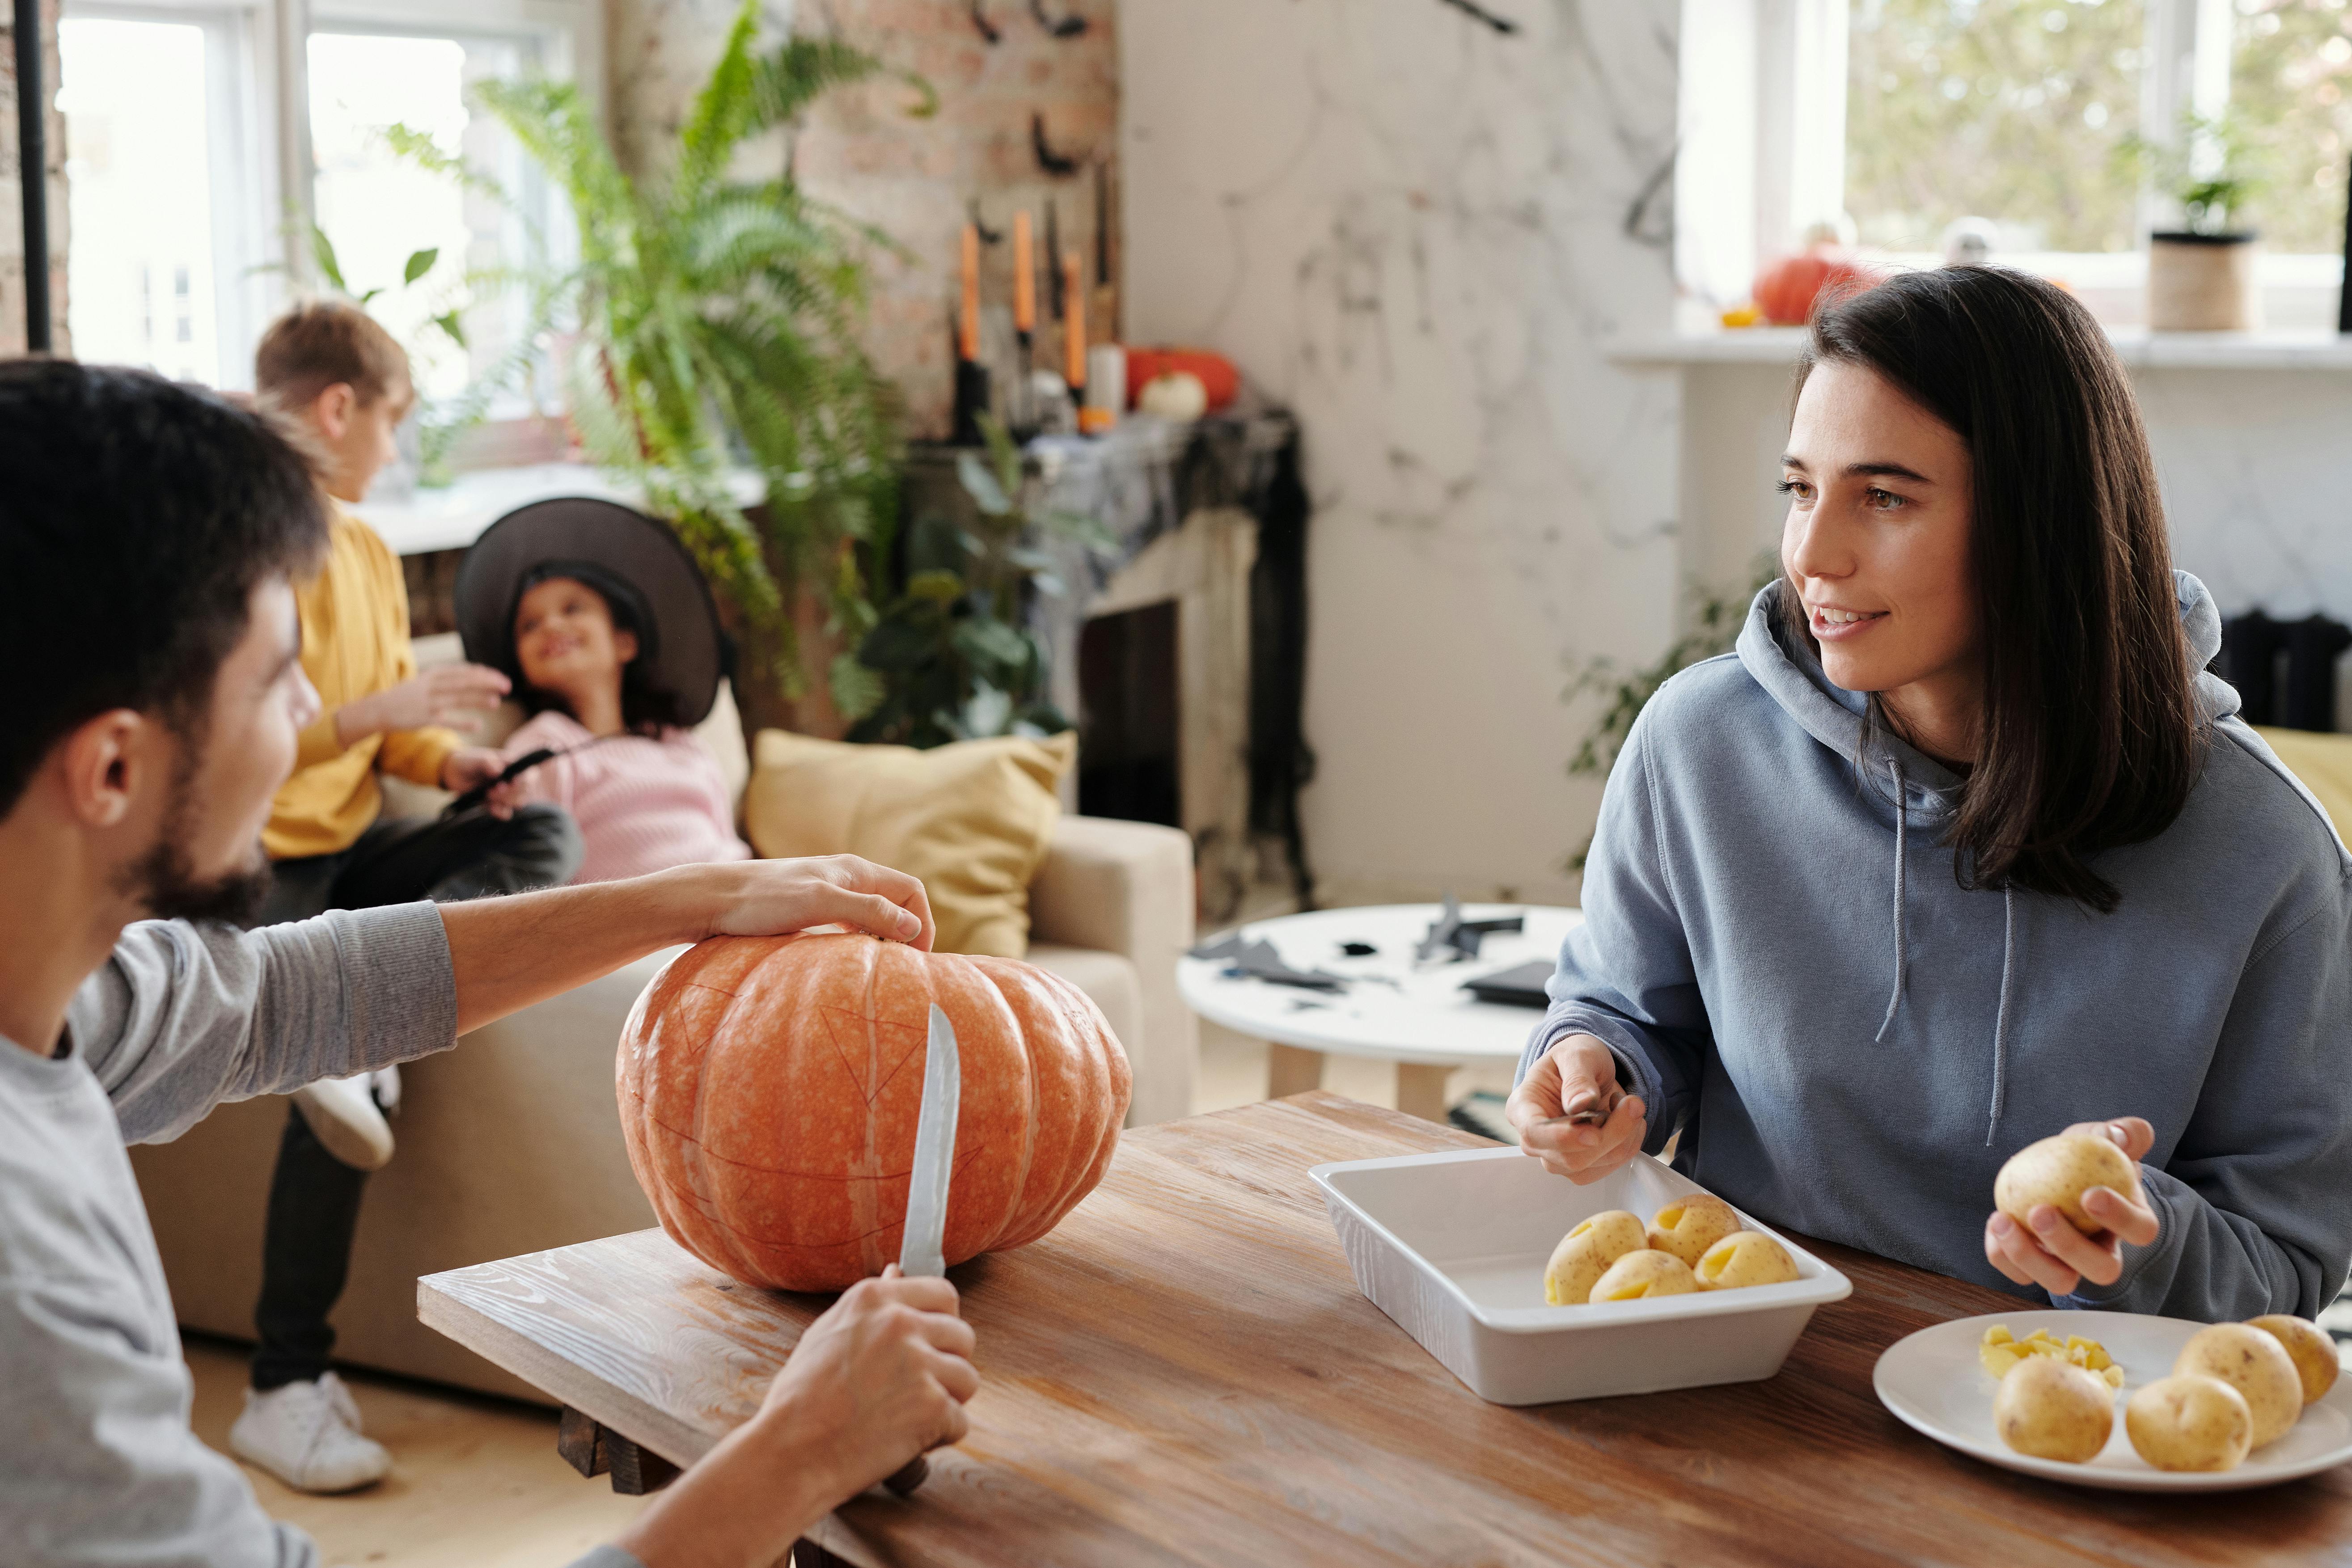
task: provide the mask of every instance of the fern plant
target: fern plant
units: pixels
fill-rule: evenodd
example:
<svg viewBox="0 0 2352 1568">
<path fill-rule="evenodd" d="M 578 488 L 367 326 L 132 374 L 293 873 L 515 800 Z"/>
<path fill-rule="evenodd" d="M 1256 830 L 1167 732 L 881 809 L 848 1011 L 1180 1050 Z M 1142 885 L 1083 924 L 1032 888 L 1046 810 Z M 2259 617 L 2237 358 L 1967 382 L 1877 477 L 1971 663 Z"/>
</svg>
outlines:
<svg viewBox="0 0 2352 1568">
<path fill-rule="evenodd" d="M 576 260 L 524 265 L 514 277 L 530 300 L 514 356 L 477 384 L 481 397 L 530 373 L 545 329 L 570 330 L 572 344 L 560 373 L 567 411 L 588 456 L 641 489 L 650 508 L 671 522 L 722 595 L 733 603 L 782 694 L 797 698 L 806 689 L 793 616 L 803 593 L 822 597 L 830 633 L 853 648 L 877 620 L 860 544 L 879 560 L 894 521 L 900 414 L 894 387 L 877 373 L 855 336 L 867 291 L 864 256 L 887 237 L 809 197 L 790 176 L 737 179 L 730 167 L 744 142 L 793 121 L 826 90 L 887 74 L 881 61 L 837 41 L 798 38 L 761 46 L 757 0 L 744 0 L 720 56 L 686 118 L 672 169 L 639 179 L 623 171 L 585 95 L 572 83 L 529 79 L 482 83 L 478 99 L 568 199 L 578 235 Z M 830 668 L 835 701 L 854 719 L 880 697 L 873 674 L 844 652 Z M 394 127 L 392 143 L 405 156 L 505 199 L 505 194 L 415 132 Z M 730 473 L 745 468 L 758 474 L 765 503 L 751 512 L 735 499 Z M 918 95 L 909 113 L 930 114 L 937 101 L 925 83 L 900 73 Z"/>
</svg>

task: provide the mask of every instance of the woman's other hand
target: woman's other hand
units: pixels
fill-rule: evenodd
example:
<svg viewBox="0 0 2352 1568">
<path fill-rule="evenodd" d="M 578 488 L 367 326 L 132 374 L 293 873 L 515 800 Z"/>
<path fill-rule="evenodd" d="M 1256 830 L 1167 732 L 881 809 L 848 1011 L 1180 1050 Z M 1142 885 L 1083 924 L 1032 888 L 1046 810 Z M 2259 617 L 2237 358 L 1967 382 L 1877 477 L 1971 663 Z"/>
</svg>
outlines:
<svg viewBox="0 0 2352 1568">
<path fill-rule="evenodd" d="M 1541 1160 L 1547 1170 L 1583 1185 L 1594 1182 L 1624 1165 L 1640 1151 L 1646 1135 L 1646 1108 L 1640 1097 L 1623 1093 L 1617 1083 L 1615 1058 L 1601 1040 L 1589 1035 L 1570 1035 L 1556 1042 L 1528 1071 L 1507 1101 L 1507 1117 L 1520 1134 L 1522 1152 Z M 1607 1110 L 1606 1120 L 1596 1124 L 1570 1121 L 1572 1114 L 1597 1110 Z"/>
<path fill-rule="evenodd" d="M 2084 1280 L 2104 1287 L 2121 1278 L 2123 1245 L 2144 1247 L 2156 1240 L 2161 1225 L 2152 1208 L 2102 1185 L 2085 1191 L 2082 1206 L 2106 1228 L 2086 1237 L 2052 1205 L 2038 1205 L 2028 1213 L 2029 1226 L 2021 1226 L 2007 1214 L 1996 1211 L 1989 1216 L 1984 1236 L 1985 1256 L 2005 1277 L 2016 1283 L 2040 1285 L 2053 1297 L 2071 1295 Z M 2137 1163 L 2153 1146 L 2153 1130 L 2147 1121 L 2136 1116 L 2076 1124 L 2063 1131 L 2108 1139 Z"/>
<path fill-rule="evenodd" d="M 441 766 L 441 787 L 457 795 L 495 780 L 503 771 L 507 761 L 501 752 L 488 748 L 466 746 L 452 752 Z M 503 819 L 511 817 L 514 803 L 510 787 L 491 791 L 483 803 L 494 816 Z"/>
</svg>

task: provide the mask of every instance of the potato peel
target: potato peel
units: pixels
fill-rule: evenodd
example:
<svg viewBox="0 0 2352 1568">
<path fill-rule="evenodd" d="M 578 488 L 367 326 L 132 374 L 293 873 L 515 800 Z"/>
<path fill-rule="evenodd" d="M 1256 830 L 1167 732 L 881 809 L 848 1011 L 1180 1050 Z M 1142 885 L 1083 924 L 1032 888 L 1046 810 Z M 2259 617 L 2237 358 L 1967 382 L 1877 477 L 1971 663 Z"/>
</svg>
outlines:
<svg viewBox="0 0 2352 1568">
<path fill-rule="evenodd" d="M 2073 1334 L 2062 1342 L 2043 1329 L 2036 1329 L 2022 1341 L 2016 1340 L 2007 1324 L 1996 1324 L 1987 1329 L 1979 1347 L 1979 1360 L 1985 1370 L 1998 1381 L 2030 1356 L 2049 1356 L 2098 1374 L 2113 1388 L 2122 1388 L 2126 1375 L 2099 1342 Z"/>
</svg>

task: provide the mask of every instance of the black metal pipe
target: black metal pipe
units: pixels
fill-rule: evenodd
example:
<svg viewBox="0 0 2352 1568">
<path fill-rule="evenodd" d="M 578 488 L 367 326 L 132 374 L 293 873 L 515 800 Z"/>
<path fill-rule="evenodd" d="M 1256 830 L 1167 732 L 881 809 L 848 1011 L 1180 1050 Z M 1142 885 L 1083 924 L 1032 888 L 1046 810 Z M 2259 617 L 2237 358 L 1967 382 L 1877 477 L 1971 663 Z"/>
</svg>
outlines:
<svg viewBox="0 0 2352 1568">
<path fill-rule="evenodd" d="M 49 261 L 46 199 L 47 153 L 40 0 L 14 0 L 14 45 L 19 129 L 20 178 L 27 353 L 48 353 L 52 347 Z"/>
<path fill-rule="evenodd" d="M 2339 290 L 2339 333 L 2352 333 L 2352 179 L 2347 179 L 2347 191 L 2346 234 L 2345 261 L 2347 273 Z"/>
</svg>

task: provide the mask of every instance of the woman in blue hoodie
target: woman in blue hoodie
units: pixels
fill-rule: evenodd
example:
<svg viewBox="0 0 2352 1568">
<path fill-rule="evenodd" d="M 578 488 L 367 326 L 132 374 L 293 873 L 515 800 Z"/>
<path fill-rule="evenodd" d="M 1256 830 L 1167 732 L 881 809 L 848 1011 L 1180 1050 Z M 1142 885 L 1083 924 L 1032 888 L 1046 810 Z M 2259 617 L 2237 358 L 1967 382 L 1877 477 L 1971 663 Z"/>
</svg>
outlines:
<svg viewBox="0 0 2352 1568">
<path fill-rule="evenodd" d="M 1759 594 L 1735 651 L 1678 674 L 1646 705 L 1609 781 L 1584 881 L 1585 921 L 1566 944 L 1509 1110 L 1528 1152 L 1572 1180 L 1592 1181 L 1681 1130 L 1677 1168 L 1771 1224 L 2056 1303 L 2222 1321 L 2282 1310 L 2314 1317 L 2345 1282 L 2352 1233 L 2352 862 L 2318 805 L 2237 715 L 2236 693 L 2202 669 L 2219 647 L 2219 615 L 2200 583 L 2172 569 L 2151 459 L 2130 388 L 2102 331 L 2063 290 L 2017 274 L 1979 268 L 1906 274 L 1821 309 L 1803 355 L 1782 488 L 1790 496 L 1779 579 Z M 2144 1205 L 2101 1188 L 2087 1205 L 2108 1230 L 2085 1238 L 2046 1206 L 2024 1227 L 1990 1210 L 1994 1173 L 2023 1144 L 2071 1128 L 2112 1138 L 2141 1163 Z M 1562 1113 L 1606 1108 L 1597 1128 Z"/>
</svg>

